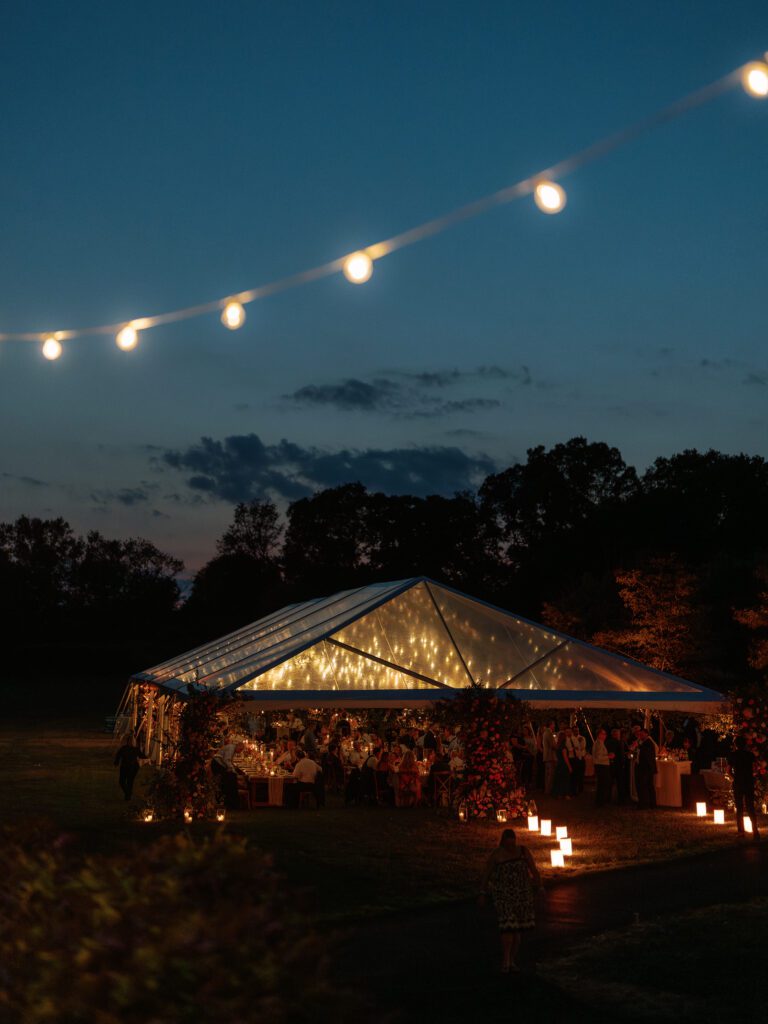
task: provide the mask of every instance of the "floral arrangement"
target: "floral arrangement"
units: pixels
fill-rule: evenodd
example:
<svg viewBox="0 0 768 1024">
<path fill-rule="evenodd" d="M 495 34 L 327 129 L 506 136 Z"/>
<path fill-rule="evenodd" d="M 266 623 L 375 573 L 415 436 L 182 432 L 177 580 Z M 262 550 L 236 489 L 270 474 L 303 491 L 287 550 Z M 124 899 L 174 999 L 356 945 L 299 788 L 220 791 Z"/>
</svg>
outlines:
<svg viewBox="0 0 768 1024">
<path fill-rule="evenodd" d="M 148 798 L 155 817 L 168 817 L 213 820 L 220 803 L 220 794 L 210 770 L 210 760 L 213 754 L 223 743 L 229 727 L 227 714 L 222 708 L 222 699 L 218 694 L 197 691 L 190 687 L 187 699 L 182 708 L 179 719 L 179 737 L 175 750 L 155 777 L 149 788 Z"/>
<path fill-rule="evenodd" d="M 733 730 L 736 734 L 740 733 L 746 736 L 749 750 L 755 755 L 755 785 L 757 800 L 764 801 L 768 795 L 768 700 L 763 696 L 741 696 L 734 699 L 732 708 Z"/>
<path fill-rule="evenodd" d="M 465 781 L 455 795 L 454 803 L 457 809 L 461 807 L 467 820 L 474 818 L 494 818 L 499 810 L 505 811 L 508 819 L 526 816 L 530 807 L 524 788 L 518 784 L 514 762 L 508 755 L 508 742 L 520 729 L 525 712 L 525 705 L 511 697 L 499 698 L 495 692 L 475 685 L 467 688 L 450 701 L 440 701 L 435 704 L 433 718 L 453 730 L 458 726 L 466 761 Z"/>
</svg>

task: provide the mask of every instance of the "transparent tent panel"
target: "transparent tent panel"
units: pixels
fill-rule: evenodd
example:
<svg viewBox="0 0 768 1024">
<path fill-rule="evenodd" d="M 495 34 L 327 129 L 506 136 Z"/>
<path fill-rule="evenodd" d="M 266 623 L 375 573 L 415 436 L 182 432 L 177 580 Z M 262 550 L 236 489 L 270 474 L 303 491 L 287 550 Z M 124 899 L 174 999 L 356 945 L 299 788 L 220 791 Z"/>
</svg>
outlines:
<svg viewBox="0 0 768 1024">
<path fill-rule="evenodd" d="M 563 637 L 508 614 L 448 591 L 437 585 L 429 584 L 448 627 L 466 662 L 475 682 L 485 686 L 501 686 L 562 643 Z"/>
<path fill-rule="evenodd" d="M 289 618 L 297 617 L 318 602 L 313 600 L 298 604 L 288 606 L 254 623 L 249 624 L 232 633 L 194 649 L 150 669 L 149 672 L 159 678 L 176 676 L 178 671 L 187 671 L 193 662 L 198 668 L 217 658 L 237 651 L 243 645 L 267 634 Z"/>
<path fill-rule="evenodd" d="M 273 623 L 266 632 L 256 630 L 254 636 L 241 644 L 235 651 L 229 651 L 215 657 L 192 661 L 173 673 L 174 677 L 186 682 L 197 681 L 201 684 L 216 689 L 230 686 L 242 678 L 255 672 L 286 655 L 295 646 L 308 644 L 327 635 L 334 626 L 357 614 L 364 614 L 367 609 L 381 599 L 386 590 L 371 587 L 349 592 L 330 601 L 324 601 L 307 608 L 297 615 Z"/>
<path fill-rule="evenodd" d="M 358 691 L 406 690 L 421 689 L 433 691 L 437 697 L 441 692 L 439 688 L 360 655 L 346 650 L 326 641 L 321 642 L 237 688 L 241 692 L 266 691 L 298 691 L 313 690 Z"/>
<path fill-rule="evenodd" d="M 600 651 L 571 640 L 563 647 L 516 679 L 512 685 L 512 689 L 618 692 L 663 692 L 698 693 L 699 689 L 673 677 L 657 674 L 639 665 L 626 661 L 619 656 Z"/>
<path fill-rule="evenodd" d="M 333 635 L 338 641 L 449 686 L 459 688 L 468 686 L 469 680 L 455 646 L 447 632 L 424 583 L 419 583 Z"/>
</svg>

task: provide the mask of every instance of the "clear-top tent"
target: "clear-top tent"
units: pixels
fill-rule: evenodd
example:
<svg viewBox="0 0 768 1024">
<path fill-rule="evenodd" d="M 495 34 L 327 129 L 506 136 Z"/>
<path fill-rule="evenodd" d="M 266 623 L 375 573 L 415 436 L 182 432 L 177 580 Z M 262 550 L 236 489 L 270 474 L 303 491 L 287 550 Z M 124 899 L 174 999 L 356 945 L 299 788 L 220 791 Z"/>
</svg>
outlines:
<svg viewBox="0 0 768 1024">
<path fill-rule="evenodd" d="M 539 707 L 648 707 L 696 712 L 714 711 L 724 699 L 721 694 L 577 640 L 422 577 L 393 582 L 374 584 L 289 606 L 220 639 L 204 645 L 132 677 L 132 682 L 155 684 L 162 692 L 184 695 L 189 684 L 222 693 L 233 691 L 265 708 L 328 707 L 420 707 L 474 683 L 508 693 Z"/>
</svg>

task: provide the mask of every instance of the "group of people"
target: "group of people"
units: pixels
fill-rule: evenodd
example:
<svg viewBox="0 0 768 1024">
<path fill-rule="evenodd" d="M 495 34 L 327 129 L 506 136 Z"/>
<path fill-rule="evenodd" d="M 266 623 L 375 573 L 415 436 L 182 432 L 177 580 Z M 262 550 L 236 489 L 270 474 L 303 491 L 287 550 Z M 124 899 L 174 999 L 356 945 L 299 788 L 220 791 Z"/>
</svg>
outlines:
<svg viewBox="0 0 768 1024">
<path fill-rule="evenodd" d="M 356 719 L 338 715 L 324 721 L 306 721 L 291 713 L 286 718 L 270 722 L 262 715 L 248 716 L 249 735 L 221 749 L 213 759 L 228 773 L 237 773 L 236 755 L 255 747 L 275 770 L 292 775 L 297 784 L 286 791 L 286 804 L 296 804 L 303 789 L 312 788 L 318 807 L 324 805 L 326 789 L 343 793 L 345 804 L 369 803 L 408 806 L 436 802 L 438 775 L 461 775 L 465 765 L 457 733 L 427 722 L 423 727 L 391 725 L 378 731 Z M 226 797 L 233 784 L 222 777 L 222 787 Z"/>
</svg>

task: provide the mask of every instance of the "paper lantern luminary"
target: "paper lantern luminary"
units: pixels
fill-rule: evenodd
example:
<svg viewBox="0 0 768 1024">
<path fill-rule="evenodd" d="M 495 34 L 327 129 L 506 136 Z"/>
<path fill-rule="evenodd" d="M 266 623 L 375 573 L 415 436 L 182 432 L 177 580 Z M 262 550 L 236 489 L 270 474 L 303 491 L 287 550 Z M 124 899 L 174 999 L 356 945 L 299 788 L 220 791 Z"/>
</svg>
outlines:
<svg viewBox="0 0 768 1024">
<path fill-rule="evenodd" d="M 551 863 L 552 867 L 559 867 L 561 868 L 565 866 L 564 855 L 561 849 L 556 850 L 552 849 L 551 852 Z"/>
<path fill-rule="evenodd" d="M 754 830 L 752 820 L 750 816 L 743 816 L 743 824 L 745 833 L 749 834 L 753 834 Z"/>
<path fill-rule="evenodd" d="M 567 837 L 568 831 L 566 826 L 556 826 L 556 838 L 558 841 Z"/>
<path fill-rule="evenodd" d="M 706 802 L 696 802 L 696 813 L 698 817 L 705 817 L 707 813 L 707 807 Z"/>
<path fill-rule="evenodd" d="M 543 836 L 551 836 L 552 832 L 552 824 L 551 820 L 542 819 L 540 823 L 540 834 Z"/>
<path fill-rule="evenodd" d="M 572 840 L 569 838 L 565 838 L 560 840 L 560 849 L 564 855 L 571 856 L 573 851 L 572 850 Z"/>
<path fill-rule="evenodd" d="M 714 809 L 713 816 L 714 824 L 721 825 L 725 824 L 725 814 L 723 809 Z"/>
<path fill-rule="evenodd" d="M 529 832 L 534 832 L 538 831 L 539 827 L 539 820 L 537 816 L 529 816 L 527 820 L 528 828 Z"/>
</svg>

